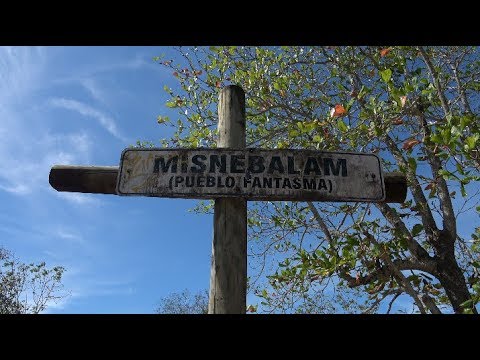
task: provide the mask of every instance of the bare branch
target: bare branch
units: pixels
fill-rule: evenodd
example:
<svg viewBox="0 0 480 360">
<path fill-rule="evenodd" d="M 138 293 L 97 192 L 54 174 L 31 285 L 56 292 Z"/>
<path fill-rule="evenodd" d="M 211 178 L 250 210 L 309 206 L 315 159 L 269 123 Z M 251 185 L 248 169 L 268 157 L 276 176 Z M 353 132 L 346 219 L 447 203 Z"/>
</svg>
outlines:
<svg viewBox="0 0 480 360">
<path fill-rule="evenodd" d="M 426 234 L 432 242 L 434 238 L 434 233 L 438 230 L 430 208 L 414 171 L 409 166 L 392 138 L 388 134 L 385 137 L 385 142 L 400 166 L 404 167 L 406 171 L 407 182 L 411 184 L 410 188 L 414 199 L 422 218 Z"/>
<path fill-rule="evenodd" d="M 430 58 L 423 48 L 419 47 L 419 51 L 427 67 L 434 82 L 435 87 L 437 91 L 438 96 L 441 102 L 445 115 L 446 116 L 450 113 L 450 109 L 446 98 L 441 85 L 439 79 L 437 72 L 435 70 Z"/>
<path fill-rule="evenodd" d="M 433 175 L 437 184 L 437 192 L 441 207 L 443 218 L 443 230 L 449 233 L 452 244 L 455 240 L 456 236 L 456 220 L 450 195 L 446 181 L 440 173 L 442 166 L 440 159 L 430 150 L 427 143 L 424 148 L 427 154 L 427 160 L 430 165 Z M 425 117 L 421 112 L 418 116 L 423 128 L 426 140 L 430 137 L 431 133 Z"/>
<path fill-rule="evenodd" d="M 404 287 L 407 293 L 412 297 L 416 304 L 422 314 L 425 314 L 426 312 L 424 305 L 418 293 L 414 289 L 408 280 L 398 268 L 394 264 L 391 260 L 389 256 L 386 252 L 382 252 L 381 255 L 382 259 L 385 261 L 386 265 L 390 268 L 394 275 L 394 276 L 398 278 Z M 372 235 L 366 231 L 362 232 L 374 245 L 381 246 Z"/>
<path fill-rule="evenodd" d="M 387 204 L 383 203 L 376 204 L 376 206 L 382 213 L 390 224 L 404 233 L 408 248 L 411 254 L 416 258 L 424 262 L 426 267 L 428 265 L 429 270 L 425 270 L 431 273 L 434 268 L 434 264 L 433 260 L 425 249 L 414 239 L 404 223 L 394 210 Z"/>
<path fill-rule="evenodd" d="M 442 314 L 442 313 L 435 303 L 433 299 L 428 295 L 427 294 L 423 294 L 421 298 L 424 304 L 425 304 L 432 314 Z"/>
<path fill-rule="evenodd" d="M 389 314 L 391 310 L 392 306 L 395 301 L 402 293 L 403 292 L 396 292 L 394 296 L 392 298 L 389 303 L 388 308 L 386 313 Z"/>
</svg>

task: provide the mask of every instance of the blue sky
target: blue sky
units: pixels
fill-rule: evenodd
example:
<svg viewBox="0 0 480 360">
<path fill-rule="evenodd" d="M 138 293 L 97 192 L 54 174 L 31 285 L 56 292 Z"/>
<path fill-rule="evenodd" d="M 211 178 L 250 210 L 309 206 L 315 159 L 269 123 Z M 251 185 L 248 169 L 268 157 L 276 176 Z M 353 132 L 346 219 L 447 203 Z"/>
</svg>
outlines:
<svg viewBox="0 0 480 360">
<path fill-rule="evenodd" d="M 177 112 L 164 106 L 168 96 L 162 86 L 176 87 L 177 83 L 169 70 L 155 63 L 152 58 L 163 53 L 170 59 L 177 56 L 170 47 L 0 47 L 0 205 L 0 245 L 12 251 L 23 262 L 46 261 L 48 267 L 59 265 L 66 267 L 63 283 L 71 295 L 48 309 L 49 313 L 152 313 L 160 298 L 187 288 L 192 292 L 208 289 L 213 217 L 188 212 L 197 202 L 192 200 L 71 193 L 60 193 L 51 188 L 48 182 L 49 169 L 56 164 L 97 165 L 118 165 L 122 150 L 140 140 L 150 140 L 157 144 L 159 139 L 169 137 L 171 128 L 158 126 L 156 119 L 159 114 L 175 118 Z M 468 236 L 479 219 L 473 211 L 463 215 L 459 230 L 461 235 Z M 397 304 L 398 308 L 409 307 L 411 301 L 406 295 Z"/>
<path fill-rule="evenodd" d="M 52 313 L 152 313 L 159 299 L 169 294 L 187 288 L 193 292 L 208 288 L 212 232 L 211 216 L 188 213 L 196 201 L 186 200 L 56 192 L 48 183 L 48 174 L 53 164 L 118 165 L 122 150 L 138 140 L 150 140 L 157 143 L 160 138 L 169 136 L 167 128 L 158 126 L 156 119 L 158 114 L 168 115 L 169 109 L 164 106 L 167 96 L 162 85 L 173 86 L 171 73 L 153 62 L 152 57 L 164 53 L 174 55 L 168 47 L 16 47 L 0 49 L 0 204 L 0 244 L 13 252 L 23 262 L 46 261 L 47 266 L 62 265 L 67 269 L 63 283 L 72 295 L 48 309 Z"/>
</svg>

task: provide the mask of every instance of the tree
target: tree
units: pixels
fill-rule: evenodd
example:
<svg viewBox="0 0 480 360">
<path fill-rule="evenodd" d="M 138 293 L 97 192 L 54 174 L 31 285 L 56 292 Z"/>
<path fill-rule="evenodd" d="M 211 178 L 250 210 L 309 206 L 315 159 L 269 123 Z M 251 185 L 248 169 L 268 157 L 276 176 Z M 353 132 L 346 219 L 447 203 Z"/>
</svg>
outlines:
<svg viewBox="0 0 480 360">
<path fill-rule="evenodd" d="M 479 121 L 480 59 L 477 47 L 220 47 L 179 49 L 179 62 L 157 56 L 156 61 L 170 69 L 178 81 L 178 88 L 164 87 L 171 97 L 166 106 L 179 109 L 179 120 L 173 121 L 164 115 L 157 118 L 159 124 L 176 126 L 176 131 L 172 138 L 162 140 L 163 146 L 216 147 L 216 109 L 219 89 L 230 82 L 242 86 L 246 92 L 247 144 L 251 147 L 316 149 L 320 150 L 374 152 L 381 157 L 385 171 L 400 171 L 406 176 L 409 190 L 407 199 L 403 204 L 249 202 L 249 233 L 251 278 L 250 286 L 262 299 L 263 311 L 292 311 L 322 294 L 336 293 L 356 303 L 356 312 L 391 311 L 396 300 L 408 294 L 416 311 L 422 313 L 457 312 L 477 312 L 476 305 L 480 298 L 480 231 L 478 227 L 479 197 L 480 140 Z M 201 203 L 197 210 L 210 212 L 212 203 Z"/>
<path fill-rule="evenodd" d="M 61 279 L 65 269 L 58 266 L 51 269 L 47 268 L 45 262 L 27 264 L 19 262 L 10 251 L 0 247 L 0 314 L 26 314 L 28 313 L 37 314 L 45 310 L 51 302 L 58 301 L 66 296 L 62 291 L 63 287 L 61 283 Z"/>
<path fill-rule="evenodd" d="M 155 311 L 156 313 L 163 314 L 208 314 L 208 292 L 205 290 L 192 294 L 186 289 L 178 293 L 173 293 L 162 299 Z"/>
</svg>

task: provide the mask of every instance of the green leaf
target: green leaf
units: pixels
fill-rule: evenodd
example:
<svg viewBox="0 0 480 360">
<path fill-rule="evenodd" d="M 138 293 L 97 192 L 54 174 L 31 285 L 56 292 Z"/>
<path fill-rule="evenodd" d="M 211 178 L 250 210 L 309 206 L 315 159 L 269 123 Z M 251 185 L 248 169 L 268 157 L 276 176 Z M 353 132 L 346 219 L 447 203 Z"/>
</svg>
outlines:
<svg viewBox="0 0 480 360">
<path fill-rule="evenodd" d="M 338 128 L 341 132 L 345 132 L 348 131 L 348 126 L 342 121 L 344 120 L 338 119 L 337 124 Z"/>
<path fill-rule="evenodd" d="M 447 128 L 442 131 L 442 135 L 444 143 L 447 144 L 450 142 L 451 136 L 451 130 Z"/>
<path fill-rule="evenodd" d="M 315 135 L 313 138 L 313 142 L 317 142 L 317 143 L 321 142 L 322 138 L 318 135 Z"/>
<path fill-rule="evenodd" d="M 423 228 L 424 228 L 422 224 L 415 224 L 413 227 L 412 232 L 411 232 L 413 237 L 414 237 L 418 235 L 422 232 Z"/>
<path fill-rule="evenodd" d="M 405 87 L 405 91 L 408 92 L 413 92 L 415 89 L 413 85 L 411 84 L 406 84 Z"/>
<path fill-rule="evenodd" d="M 157 123 L 160 124 L 167 122 L 170 119 L 167 116 L 163 117 L 162 116 L 158 116 L 157 119 Z"/>
<path fill-rule="evenodd" d="M 438 144 L 442 143 L 443 138 L 438 134 L 433 134 L 430 136 L 430 140 L 435 143 Z"/>
<path fill-rule="evenodd" d="M 172 108 L 176 107 L 176 105 L 175 101 L 170 101 L 166 103 L 166 105 L 167 107 Z"/>
<path fill-rule="evenodd" d="M 410 157 L 409 159 L 408 157 L 408 162 L 413 171 L 415 172 L 417 168 L 417 163 L 415 159 L 415 158 Z"/>
<path fill-rule="evenodd" d="M 451 130 L 451 134 L 454 136 L 460 136 L 461 134 L 461 133 L 460 129 L 456 126 L 452 126 Z"/>
<path fill-rule="evenodd" d="M 473 150 L 474 149 L 479 138 L 479 134 L 476 134 L 472 136 L 468 136 L 465 141 L 466 144 L 469 150 Z"/>
<path fill-rule="evenodd" d="M 390 80 L 392 75 L 392 71 L 390 69 L 386 69 L 384 70 L 379 72 L 383 81 L 386 83 L 388 83 Z"/>
</svg>

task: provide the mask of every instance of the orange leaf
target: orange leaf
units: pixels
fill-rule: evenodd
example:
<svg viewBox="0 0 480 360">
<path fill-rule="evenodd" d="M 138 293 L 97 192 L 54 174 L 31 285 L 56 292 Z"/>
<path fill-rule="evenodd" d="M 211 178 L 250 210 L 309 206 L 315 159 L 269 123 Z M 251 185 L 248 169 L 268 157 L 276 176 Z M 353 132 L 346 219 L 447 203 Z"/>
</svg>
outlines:
<svg viewBox="0 0 480 360">
<path fill-rule="evenodd" d="M 345 108 L 341 105 L 340 104 L 336 104 L 334 108 L 331 109 L 330 114 L 331 117 L 338 117 L 344 115 L 346 112 Z"/>
<path fill-rule="evenodd" d="M 399 118 L 392 121 L 393 126 L 394 125 L 399 125 L 403 124 L 403 120 Z"/>
<path fill-rule="evenodd" d="M 405 150 L 409 150 L 413 148 L 416 145 L 420 143 L 420 141 L 415 139 L 410 139 L 406 141 L 405 141 L 402 147 Z"/>
<path fill-rule="evenodd" d="M 173 72 L 173 76 L 178 77 L 178 72 Z"/>
<path fill-rule="evenodd" d="M 388 55 L 388 54 L 392 49 L 390 46 L 389 48 L 385 48 L 380 50 L 380 54 L 382 58 L 383 57 L 387 55 Z"/>
<path fill-rule="evenodd" d="M 400 99 L 402 108 L 403 107 L 404 107 L 406 103 L 407 97 L 408 96 L 401 96 Z"/>
<path fill-rule="evenodd" d="M 220 81 L 216 81 L 215 87 L 216 86 L 218 88 L 222 87 L 221 86 L 221 82 Z"/>
<path fill-rule="evenodd" d="M 202 74 L 202 70 L 198 70 L 200 71 L 194 71 L 194 75 L 198 76 Z"/>
<path fill-rule="evenodd" d="M 429 190 L 433 188 L 435 184 L 432 182 L 428 184 L 425 188 L 425 190 Z"/>
</svg>

